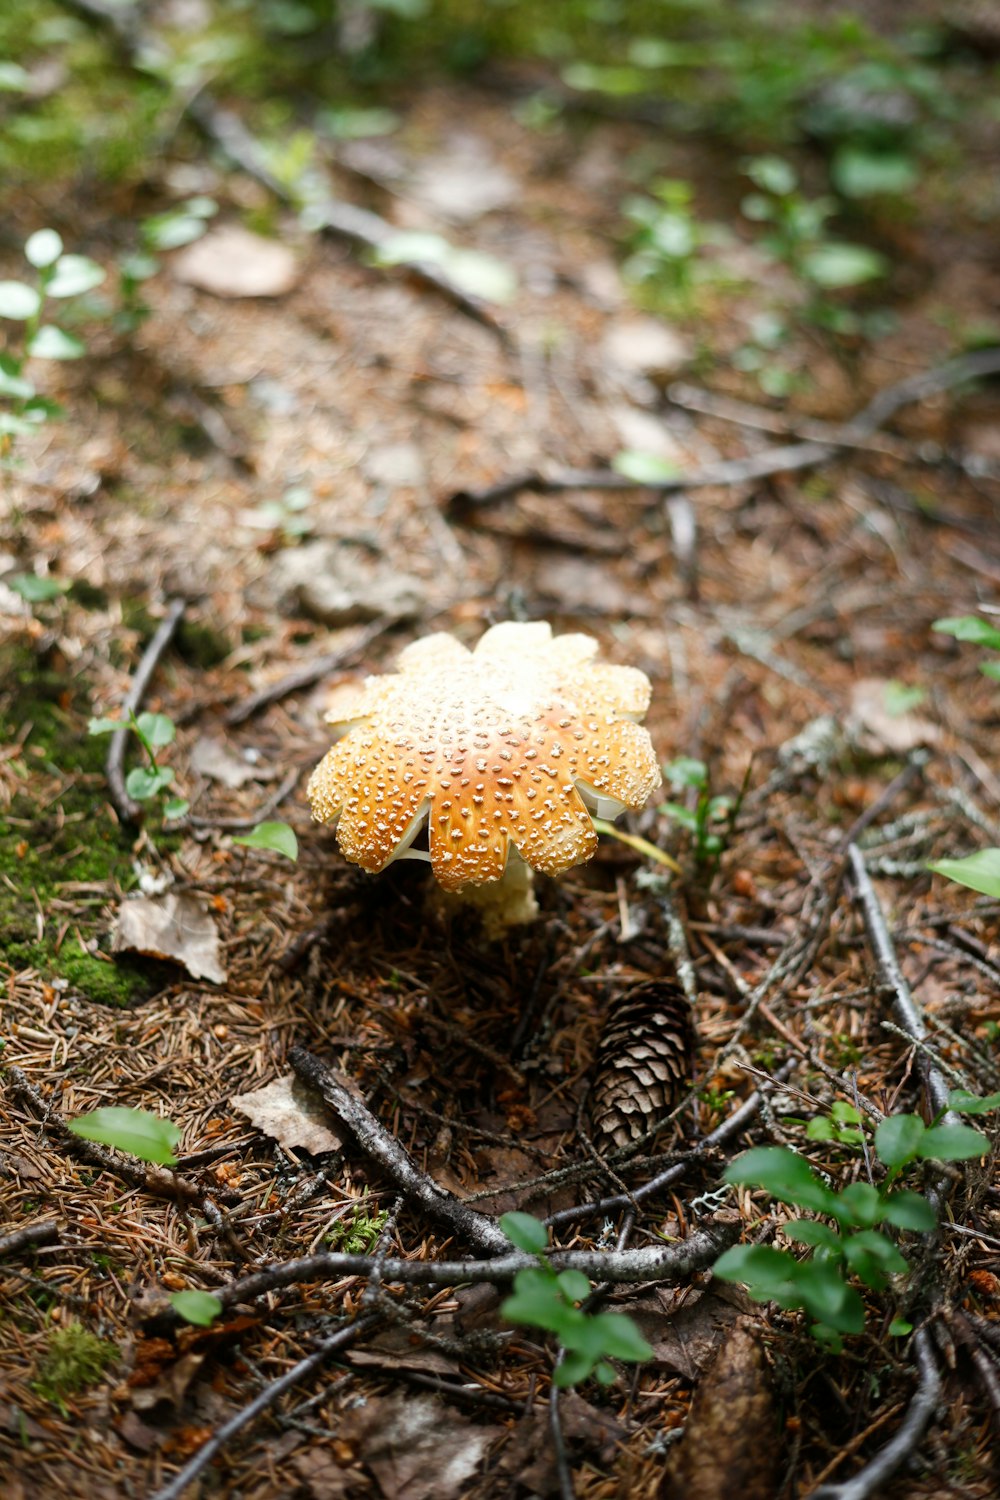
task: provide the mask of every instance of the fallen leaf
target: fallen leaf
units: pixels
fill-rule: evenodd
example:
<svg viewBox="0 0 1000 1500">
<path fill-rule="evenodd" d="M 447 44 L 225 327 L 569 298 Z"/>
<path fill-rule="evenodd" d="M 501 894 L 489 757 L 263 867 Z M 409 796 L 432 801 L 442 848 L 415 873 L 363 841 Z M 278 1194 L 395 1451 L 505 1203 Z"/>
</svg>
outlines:
<svg viewBox="0 0 1000 1500">
<path fill-rule="evenodd" d="M 201 736 L 192 749 L 190 761 L 191 769 L 197 773 L 231 788 L 239 788 L 259 774 L 259 769 L 251 766 L 227 747 L 224 741 L 208 736 Z"/>
<path fill-rule="evenodd" d="M 848 734 L 858 747 L 874 755 L 905 755 L 915 748 L 936 744 L 942 733 L 937 725 L 904 707 L 899 712 L 899 705 L 907 703 L 906 694 L 899 683 L 880 679 L 863 679 L 854 684 L 851 694 L 849 711 L 845 727 Z"/>
<path fill-rule="evenodd" d="M 766 1362 L 759 1340 L 747 1323 L 734 1326 L 695 1394 L 685 1433 L 670 1462 L 660 1490 L 660 1500 L 681 1500 L 696 1494 L 699 1500 L 728 1500 L 735 1494 L 743 1500 L 771 1500 L 775 1493 L 776 1467 L 780 1450 Z"/>
<path fill-rule="evenodd" d="M 405 1328 L 389 1330 L 373 1338 L 367 1346 L 350 1350 L 346 1356 L 347 1362 L 353 1365 L 409 1370 L 424 1373 L 455 1376 L 458 1372 L 458 1363 L 437 1350 L 421 1346 Z"/>
<path fill-rule="evenodd" d="M 176 255 L 171 264 L 171 271 L 175 279 L 224 298 L 278 297 L 290 291 L 296 282 L 298 274 L 296 258 L 288 247 L 250 232 L 238 225 L 222 225 L 210 231 Z"/>
<path fill-rule="evenodd" d="M 248 1118 L 254 1126 L 273 1139 L 285 1150 L 303 1149 L 313 1155 L 341 1149 L 344 1140 L 329 1127 L 327 1109 L 301 1083 L 294 1074 L 288 1074 L 257 1090 L 233 1097 L 231 1103 L 233 1108 Z"/>
<path fill-rule="evenodd" d="M 175 1411 L 179 1409 L 188 1388 L 204 1361 L 205 1354 L 192 1352 L 183 1355 L 167 1368 L 161 1378 L 149 1385 L 138 1386 L 133 1389 L 131 1400 L 133 1408 L 138 1411 L 150 1412 L 164 1404 Z"/>
<path fill-rule="evenodd" d="M 710 1363 L 728 1332 L 734 1325 L 744 1309 L 745 1298 L 739 1288 L 734 1299 L 715 1289 L 706 1292 L 688 1291 L 682 1304 L 675 1307 L 676 1293 L 669 1289 L 653 1287 L 627 1299 L 616 1300 L 614 1309 L 628 1314 L 635 1322 L 653 1350 L 653 1365 L 693 1381 L 698 1378 Z"/>
<path fill-rule="evenodd" d="M 613 320 L 604 338 L 603 349 L 609 362 L 618 368 L 623 374 L 637 376 L 671 376 L 692 358 L 692 349 L 687 341 L 663 323 L 649 317 L 631 316 Z"/>
<path fill-rule="evenodd" d="M 296 1494 L 303 1493 L 303 1500 L 343 1500 L 346 1496 L 358 1492 L 359 1486 L 368 1487 L 359 1471 L 352 1472 L 339 1463 L 334 1454 L 322 1448 L 313 1447 L 291 1459 L 291 1467 L 301 1489 L 296 1488 Z"/>
<path fill-rule="evenodd" d="M 469 222 L 514 201 L 519 191 L 517 182 L 493 157 L 487 143 L 463 132 L 443 152 L 424 158 L 407 187 L 407 193 L 433 212 L 453 222 Z"/>
<path fill-rule="evenodd" d="M 220 961 L 218 929 L 213 918 L 205 909 L 197 896 L 183 892 L 148 898 L 141 897 L 124 900 L 118 910 L 117 924 L 112 943 L 112 952 L 132 952 L 179 963 L 195 979 L 203 978 L 222 985 L 228 976 Z"/>
<path fill-rule="evenodd" d="M 504 1429 L 479 1425 L 451 1411 L 433 1397 L 415 1397 L 399 1392 L 383 1400 L 369 1399 L 364 1406 L 350 1412 L 341 1427 L 340 1438 L 373 1475 L 385 1500 L 451 1500 L 460 1495 L 480 1466 L 491 1443 Z"/>
</svg>

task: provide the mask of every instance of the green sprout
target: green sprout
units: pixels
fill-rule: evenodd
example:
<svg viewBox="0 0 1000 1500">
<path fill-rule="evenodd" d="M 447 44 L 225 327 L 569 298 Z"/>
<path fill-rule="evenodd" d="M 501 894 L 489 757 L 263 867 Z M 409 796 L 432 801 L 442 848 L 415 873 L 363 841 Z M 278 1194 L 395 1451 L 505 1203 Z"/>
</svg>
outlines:
<svg viewBox="0 0 1000 1500">
<path fill-rule="evenodd" d="M 188 800 L 168 794 L 175 777 L 174 769 L 159 762 L 156 752 L 175 741 L 176 728 L 172 720 L 165 715 L 145 712 L 137 716 L 131 709 L 126 721 L 104 718 L 91 718 L 88 723 L 88 733 L 93 736 L 115 733 L 127 727 L 135 734 L 147 759 L 147 765 L 134 768 L 128 772 L 125 781 L 126 792 L 135 802 L 144 803 L 158 798 L 162 800 L 162 809 L 165 819 L 178 819 L 186 813 L 190 805 Z"/>
</svg>

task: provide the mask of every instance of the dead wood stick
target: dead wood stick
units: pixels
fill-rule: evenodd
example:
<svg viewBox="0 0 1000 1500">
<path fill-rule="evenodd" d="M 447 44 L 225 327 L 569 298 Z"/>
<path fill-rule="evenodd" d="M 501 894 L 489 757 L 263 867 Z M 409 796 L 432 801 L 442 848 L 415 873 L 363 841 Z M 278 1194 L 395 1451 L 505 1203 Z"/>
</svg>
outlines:
<svg viewBox="0 0 1000 1500">
<path fill-rule="evenodd" d="M 448 506 L 491 506 L 526 489 L 549 494 L 572 489 L 635 490 L 668 493 L 744 483 L 785 472 L 814 467 L 831 459 L 846 448 L 865 446 L 886 421 L 904 406 L 930 398 L 970 379 L 1000 373 L 1000 348 L 989 348 L 953 360 L 899 382 L 878 393 L 854 417 L 831 431 L 823 441 L 809 441 L 773 447 L 745 458 L 712 462 L 690 472 L 642 483 L 628 479 L 608 467 L 592 471 L 559 469 L 546 473 L 532 471 L 494 483 L 477 491 L 462 490 L 450 496 Z"/>
<path fill-rule="evenodd" d="M 240 832 L 252 829 L 260 822 L 268 818 L 289 795 L 302 775 L 302 768 L 296 768 L 288 772 L 274 792 L 260 806 L 254 814 L 238 818 L 209 818 L 201 816 L 191 816 L 181 821 L 193 827 L 214 829 L 232 832 Z"/>
<path fill-rule="evenodd" d="M 927 1329 L 921 1328 L 914 1334 L 913 1343 L 919 1375 L 919 1384 L 898 1431 L 867 1465 L 850 1479 L 840 1484 L 824 1485 L 812 1492 L 808 1500 L 868 1500 L 900 1467 L 915 1451 L 935 1411 L 940 1396 L 941 1384 Z"/>
<path fill-rule="evenodd" d="M 224 723 L 231 728 L 243 723 L 258 712 L 285 697 L 313 685 L 325 676 L 353 663 L 381 635 L 398 623 L 398 616 L 388 616 L 368 626 L 351 644 L 315 658 L 267 687 L 241 701 L 226 714 Z"/>
<path fill-rule="evenodd" d="M 755 1090 L 737 1109 L 712 1132 L 687 1152 L 683 1160 L 673 1164 L 628 1195 L 615 1195 L 556 1212 L 543 1221 L 552 1228 L 600 1213 L 605 1213 L 624 1208 L 631 1209 L 634 1205 L 682 1178 L 693 1164 L 740 1134 L 756 1117 L 761 1107 L 762 1095 L 761 1090 Z M 789 1061 L 776 1071 L 774 1082 L 780 1084 L 792 1069 L 793 1063 Z"/>
<path fill-rule="evenodd" d="M 265 188 L 277 201 L 296 211 L 300 206 L 293 190 L 271 171 L 259 142 L 236 114 L 220 105 L 206 88 L 179 100 L 180 113 L 189 117 L 204 137 L 241 170 Z M 133 8 L 100 0 L 60 0 L 65 8 L 106 29 L 114 38 L 119 52 L 129 68 L 158 77 L 166 90 L 171 88 L 169 66 L 173 60 L 171 53 L 141 26 Z M 377 251 L 397 234 L 395 227 L 372 212 L 327 195 L 309 205 L 314 224 L 324 233 L 365 251 Z M 506 347 L 511 337 L 487 302 L 463 290 L 441 267 L 427 261 L 405 264 L 404 271 L 435 291 L 470 318 L 497 334 Z"/>
<path fill-rule="evenodd" d="M 195 1454 L 170 1482 L 156 1493 L 152 1500 L 178 1500 L 188 1486 L 220 1452 L 228 1442 L 291 1389 L 305 1379 L 334 1353 L 354 1342 L 381 1320 L 378 1314 L 369 1314 L 321 1342 L 316 1349 L 262 1390 L 252 1402 L 227 1421 Z"/>
<path fill-rule="evenodd" d="M 921 1046 L 929 1037 L 929 1032 L 898 961 L 884 913 L 866 868 L 863 854 L 856 844 L 851 843 L 847 851 L 857 898 L 861 907 L 866 929 L 883 980 L 892 993 L 892 1007 L 900 1028 L 913 1043 L 917 1051 L 917 1060 L 934 1114 L 944 1111 L 949 1123 L 959 1123 L 957 1115 L 948 1110 L 949 1087 L 941 1070 L 932 1063 Z"/>
<path fill-rule="evenodd" d="M 9 1234 L 0 1237 L 0 1258 L 18 1253 L 23 1249 L 40 1247 L 57 1241 L 59 1237 L 59 1225 L 54 1221 L 43 1221 L 36 1224 L 26 1226 Z"/>
<path fill-rule="evenodd" d="M 696 1230 L 684 1240 L 672 1244 L 604 1251 L 554 1251 L 546 1258 L 555 1271 L 574 1268 L 596 1282 L 610 1284 L 681 1279 L 711 1264 L 721 1251 L 737 1238 L 741 1227 L 735 1218 L 714 1220 L 710 1226 Z M 371 1276 L 376 1264 L 376 1256 L 325 1252 L 267 1267 L 213 1291 L 226 1308 L 301 1282 Z M 482 1260 L 435 1261 L 386 1259 L 380 1263 L 382 1285 L 447 1286 L 482 1283 L 497 1285 L 507 1284 L 519 1271 L 537 1266 L 536 1257 L 512 1249 L 506 1239 L 507 1253 Z"/>
<path fill-rule="evenodd" d="M 138 711 L 161 657 L 172 639 L 186 608 L 185 601 L 179 599 L 171 602 L 166 614 L 146 647 L 123 704 L 123 726 L 112 733 L 106 760 L 105 771 L 112 802 L 123 822 L 138 822 L 144 811 L 141 805 L 133 800 L 126 789 L 124 775 L 125 748 L 131 729 L 128 717 Z"/>
<path fill-rule="evenodd" d="M 559 1405 L 560 1391 L 553 1381 L 550 1387 L 548 1411 L 549 1429 L 554 1455 L 560 1500 L 577 1500 L 563 1432 Z M 566 1351 L 561 1349 L 555 1363 L 555 1371 L 563 1362 Z"/>
<path fill-rule="evenodd" d="M 318 1091 L 367 1156 L 379 1165 L 410 1202 L 419 1206 L 433 1218 L 480 1251 L 498 1254 L 509 1251 L 510 1243 L 494 1220 L 467 1206 L 419 1170 L 399 1142 L 385 1130 L 361 1099 L 344 1087 L 319 1059 L 300 1048 L 293 1048 L 288 1058 L 300 1080 Z"/>
</svg>

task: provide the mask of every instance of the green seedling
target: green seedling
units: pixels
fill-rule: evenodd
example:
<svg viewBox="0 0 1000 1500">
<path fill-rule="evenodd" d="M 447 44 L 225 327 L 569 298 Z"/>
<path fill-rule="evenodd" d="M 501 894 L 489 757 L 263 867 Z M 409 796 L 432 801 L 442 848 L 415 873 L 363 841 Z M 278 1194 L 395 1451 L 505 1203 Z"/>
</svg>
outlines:
<svg viewBox="0 0 1000 1500">
<path fill-rule="evenodd" d="M 499 1224 L 514 1246 L 536 1258 L 537 1266 L 521 1270 L 515 1276 L 513 1293 L 501 1304 L 501 1315 L 512 1322 L 534 1327 L 554 1335 L 561 1354 L 553 1374 L 553 1384 L 560 1388 L 570 1388 L 593 1376 L 600 1384 L 609 1385 L 617 1378 L 609 1359 L 640 1363 L 652 1358 L 653 1351 L 630 1318 L 625 1315 L 608 1312 L 589 1313 L 581 1307 L 593 1291 L 588 1277 L 576 1270 L 555 1271 L 545 1258 L 549 1238 L 545 1225 L 531 1215 L 511 1212 L 502 1216 Z"/>
<path fill-rule="evenodd" d="M 1000 652 L 1000 629 L 975 615 L 940 619 L 934 623 L 932 629 L 940 633 L 950 635 L 958 641 L 974 643 L 995 652 Z M 994 680 L 1000 680 L 1000 661 L 988 660 L 979 664 L 979 669 L 982 674 Z"/>
<path fill-rule="evenodd" d="M 260 823 L 247 835 L 234 838 L 233 843 L 249 848 L 267 850 L 278 853 L 295 862 L 298 856 L 298 846 L 296 834 L 289 824 L 278 821 Z"/>
<path fill-rule="evenodd" d="M 195 1289 L 188 1289 L 171 1294 L 168 1299 L 174 1311 L 189 1324 L 200 1327 L 208 1327 L 222 1314 L 223 1306 L 219 1298 L 211 1294 Z"/>
<path fill-rule="evenodd" d="M 176 1165 L 174 1149 L 181 1139 L 181 1131 L 173 1122 L 146 1111 L 120 1106 L 102 1108 L 67 1122 L 68 1128 L 76 1135 L 84 1139 L 113 1147 L 146 1162 L 171 1167 Z"/>
<path fill-rule="evenodd" d="M 724 1253 L 713 1270 L 722 1279 L 745 1283 L 755 1300 L 776 1302 L 785 1309 L 803 1309 L 812 1320 L 810 1331 L 818 1341 L 839 1352 L 843 1335 L 861 1333 L 865 1322 L 864 1302 L 849 1278 L 853 1277 L 875 1292 L 886 1290 L 891 1276 L 907 1274 L 909 1265 L 886 1228 L 928 1233 L 936 1225 L 936 1212 L 924 1195 L 896 1185 L 904 1172 L 916 1162 L 971 1160 L 989 1150 L 988 1137 L 966 1125 L 934 1122 L 929 1126 L 917 1115 L 903 1114 L 884 1118 L 874 1132 L 874 1150 L 886 1173 L 881 1187 L 859 1180 L 838 1191 L 827 1185 L 799 1153 L 784 1147 L 760 1147 L 742 1154 L 723 1174 L 728 1183 L 765 1189 L 775 1200 L 822 1215 L 824 1219 L 792 1219 L 781 1227 L 785 1238 L 810 1248 L 811 1254 L 800 1261 L 792 1252 L 761 1245 L 740 1245 Z M 833 1109 L 829 1119 L 810 1127 L 811 1138 L 856 1145 L 851 1133 L 861 1136 L 862 1117 L 853 1106 L 842 1105 Z M 983 1099 L 960 1090 L 949 1097 L 949 1108 L 979 1115 L 1000 1106 L 1000 1094 Z"/>
<path fill-rule="evenodd" d="M 93 736 L 118 732 L 127 725 L 136 736 L 147 759 L 147 765 L 130 769 L 125 780 L 126 793 L 139 804 L 160 799 L 165 819 L 178 819 L 186 813 L 190 805 L 186 799 L 170 795 L 169 790 L 174 781 L 174 769 L 159 763 L 157 752 L 174 741 L 177 730 L 172 720 L 165 715 L 145 712 L 137 716 L 131 709 L 125 722 L 108 718 L 91 718 L 88 723 L 88 733 Z"/>
<path fill-rule="evenodd" d="M 695 859 L 698 866 L 714 865 L 722 854 L 738 811 L 738 801 L 728 796 L 712 795 L 708 769 L 704 763 L 690 757 L 679 757 L 663 767 L 664 777 L 675 790 L 690 790 L 697 794 L 693 809 L 673 800 L 661 804 L 659 810 L 691 835 Z"/>
<path fill-rule="evenodd" d="M 62 361 L 80 358 L 87 352 L 82 338 L 45 319 L 50 301 L 65 303 L 72 313 L 79 298 L 103 283 L 105 270 L 86 256 L 64 253 L 62 239 L 55 230 L 47 228 L 33 233 L 24 244 L 25 277 L 0 281 L 0 320 L 4 325 L 5 346 L 0 358 L 0 459 L 10 456 L 16 440 L 62 412 L 60 405 L 40 395 L 27 370 L 31 362 L 38 359 Z"/>
<path fill-rule="evenodd" d="M 664 311 L 689 312 L 696 288 L 714 278 L 716 270 L 702 252 L 725 241 L 726 235 L 719 225 L 703 223 L 695 216 L 692 185 L 682 180 L 662 179 L 652 184 L 651 196 L 634 195 L 625 200 L 621 210 L 629 224 L 629 255 L 623 267 L 625 278 Z"/>
<path fill-rule="evenodd" d="M 207 196 L 196 196 L 187 200 L 178 207 L 145 219 L 139 227 L 139 248 L 118 260 L 119 286 L 121 306 L 115 322 L 121 331 L 131 334 L 150 315 L 150 309 L 142 297 L 142 286 L 161 270 L 160 255 L 183 247 L 194 242 L 205 234 L 210 220 L 218 211 L 218 204 Z"/>
</svg>

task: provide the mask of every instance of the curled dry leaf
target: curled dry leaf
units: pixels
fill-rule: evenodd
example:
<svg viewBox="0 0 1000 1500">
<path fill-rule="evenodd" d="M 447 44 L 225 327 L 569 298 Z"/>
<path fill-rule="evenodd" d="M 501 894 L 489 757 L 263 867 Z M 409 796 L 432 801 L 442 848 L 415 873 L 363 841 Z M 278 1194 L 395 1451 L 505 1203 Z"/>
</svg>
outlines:
<svg viewBox="0 0 1000 1500">
<path fill-rule="evenodd" d="M 740 1323 L 731 1331 L 696 1392 L 684 1437 L 672 1458 L 660 1491 L 660 1500 L 681 1500 L 697 1494 L 698 1500 L 773 1500 L 779 1447 L 775 1425 L 775 1414 L 765 1358 L 758 1339 L 747 1323 Z"/>
<path fill-rule="evenodd" d="M 193 978 L 223 984 L 227 976 L 220 959 L 219 935 L 216 923 L 194 894 L 184 892 L 152 897 L 134 898 L 121 902 L 112 943 L 112 952 L 130 952 L 172 961 L 183 966 Z"/>
<path fill-rule="evenodd" d="M 320 1101 L 303 1086 L 294 1074 L 289 1074 L 260 1089 L 232 1097 L 231 1104 L 234 1109 L 248 1118 L 254 1126 L 273 1139 L 285 1150 L 300 1149 L 315 1154 L 342 1149 L 343 1139 L 328 1126 L 328 1112 Z"/>
<path fill-rule="evenodd" d="M 455 1413 L 433 1397 L 413 1397 L 401 1392 L 383 1399 L 374 1398 L 348 1414 L 340 1430 L 340 1440 L 370 1470 L 385 1500 L 452 1500 L 467 1491 L 468 1483 L 479 1469 L 488 1448 L 503 1429 L 478 1425 Z"/>
</svg>

